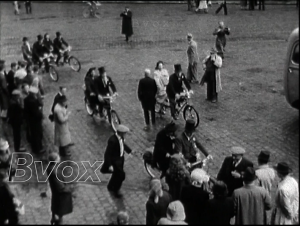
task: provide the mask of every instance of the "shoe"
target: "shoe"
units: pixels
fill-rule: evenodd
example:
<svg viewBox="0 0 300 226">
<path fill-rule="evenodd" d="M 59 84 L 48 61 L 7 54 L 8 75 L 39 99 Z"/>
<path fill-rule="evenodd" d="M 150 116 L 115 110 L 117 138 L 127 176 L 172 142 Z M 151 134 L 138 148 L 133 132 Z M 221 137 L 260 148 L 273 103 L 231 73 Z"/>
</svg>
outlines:
<svg viewBox="0 0 300 226">
<path fill-rule="evenodd" d="M 215 103 L 218 101 L 215 99 L 214 99 L 210 102 Z"/>
<path fill-rule="evenodd" d="M 46 192 L 42 192 L 40 195 L 40 197 L 45 198 L 47 197 L 47 193 Z"/>
<path fill-rule="evenodd" d="M 148 126 L 146 126 L 142 129 L 145 131 L 149 131 L 150 127 Z"/>
<path fill-rule="evenodd" d="M 119 191 L 115 191 L 117 192 L 113 192 L 113 195 L 117 198 L 123 198 L 123 194 Z"/>
</svg>

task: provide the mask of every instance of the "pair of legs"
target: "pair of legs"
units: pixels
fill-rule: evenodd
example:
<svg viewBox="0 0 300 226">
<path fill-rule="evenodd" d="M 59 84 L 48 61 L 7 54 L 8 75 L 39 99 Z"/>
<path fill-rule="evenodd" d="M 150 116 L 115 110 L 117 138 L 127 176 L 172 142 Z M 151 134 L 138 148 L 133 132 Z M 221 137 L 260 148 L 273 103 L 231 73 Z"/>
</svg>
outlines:
<svg viewBox="0 0 300 226">
<path fill-rule="evenodd" d="M 124 166 L 124 156 L 123 156 L 113 161 L 112 165 L 113 169 L 113 172 L 109 182 L 107 186 L 107 189 L 111 192 L 117 193 L 120 191 L 122 184 L 126 177 L 126 175 L 123 168 Z"/>
<path fill-rule="evenodd" d="M 43 64 L 45 65 L 45 69 L 48 74 L 49 70 L 49 62 L 47 58 L 44 59 L 34 58 L 33 57 L 32 61 L 37 64 L 38 64 L 39 68 L 41 68 Z"/>
<path fill-rule="evenodd" d="M 31 2 L 25 2 L 26 13 L 29 14 L 31 14 L 32 13 Z"/>
<path fill-rule="evenodd" d="M 150 125 L 150 113 L 151 115 L 151 119 L 152 125 L 155 125 L 155 106 L 151 106 L 150 108 L 143 108 L 145 121 L 147 127 L 148 126 Z"/>
<path fill-rule="evenodd" d="M 63 223 L 63 216 L 55 215 L 57 214 L 52 213 L 51 225 L 62 225 Z"/>
<path fill-rule="evenodd" d="M 264 12 L 265 8 L 265 0 L 259 0 L 259 10 L 263 10 Z"/>
<path fill-rule="evenodd" d="M 213 75 L 211 75 L 209 80 L 207 82 L 207 100 L 213 102 L 213 103 L 217 102 L 217 99 L 218 95 L 216 91 L 216 78 L 214 73 Z"/>
<path fill-rule="evenodd" d="M 190 83 L 194 82 L 198 82 L 197 76 L 198 78 L 198 72 L 197 68 L 198 64 L 197 62 L 193 62 L 192 64 L 189 63 L 187 72 L 187 76 L 188 80 Z"/>
<path fill-rule="evenodd" d="M 223 4 L 222 2 L 218 8 L 215 13 L 218 14 L 221 10 L 223 7 L 224 11 L 224 15 L 227 15 L 227 7 L 226 2 L 225 0 Z"/>
<path fill-rule="evenodd" d="M 59 65 L 59 62 L 62 57 L 63 57 L 64 63 L 68 63 L 69 53 L 68 51 L 63 52 L 65 53 L 56 52 L 52 52 L 57 55 L 56 64 L 57 65 Z"/>
</svg>

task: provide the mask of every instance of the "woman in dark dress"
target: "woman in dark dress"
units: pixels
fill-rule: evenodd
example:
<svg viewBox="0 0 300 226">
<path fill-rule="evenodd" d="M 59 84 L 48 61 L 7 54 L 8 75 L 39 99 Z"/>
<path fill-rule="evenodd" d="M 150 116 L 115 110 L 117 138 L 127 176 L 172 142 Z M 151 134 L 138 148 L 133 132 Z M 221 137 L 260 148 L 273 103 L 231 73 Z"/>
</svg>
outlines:
<svg viewBox="0 0 300 226">
<path fill-rule="evenodd" d="M 59 225 L 63 223 L 63 216 L 67 214 L 72 213 L 73 209 L 72 198 L 72 194 L 69 186 L 61 181 L 64 179 L 62 175 L 62 172 L 57 172 L 56 167 L 59 163 L 60 162 L 60 158 L 58 154 L 53 152 L 49 155 L 48 161 L 52 161 L 47 169 L 47 173 L 49 176 L 49 182 L 52 195 L 51 202 L 51 209 L 52 215 L 51 224 L 54 225 Z M 57 164 L 54 163 L 57 162 Z"/>
<path fill-rule="evenodd" d="M 171 194 L 173 201 L 178 200 L 180 199 L 182 188 L 186 185 L 191 184 L 191 178 L 190 174 L 185 165 L 185 160 L 178 154 L 176 154 L 171 157 L 169 165 L 169 169 L 167 171 L 165 180 L 169 187 L 169 193 Z"/>
</svg>

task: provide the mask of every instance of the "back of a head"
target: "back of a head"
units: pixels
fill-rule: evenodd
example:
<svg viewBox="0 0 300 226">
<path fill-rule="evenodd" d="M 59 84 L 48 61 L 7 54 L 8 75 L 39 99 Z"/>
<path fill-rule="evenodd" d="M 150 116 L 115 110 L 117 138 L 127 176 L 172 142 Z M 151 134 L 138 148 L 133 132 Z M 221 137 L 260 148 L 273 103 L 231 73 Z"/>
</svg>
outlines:
<svg viewBox="0 0 300 226">
<path fill-rule="evenodd" d="M 227 185 L 222 181 L 216 181 L 212 189 L 213 194 L 215 198 L 219 199 L 226 198 L 228 193 Z"/>
<path fill-rule="evenodd" d="M 129 216 L 127 212 L 125 211 L 120 211 L 117 216 L 117 224 L 120 225 L 128 225 L 129 223 Z"/>
</svg>

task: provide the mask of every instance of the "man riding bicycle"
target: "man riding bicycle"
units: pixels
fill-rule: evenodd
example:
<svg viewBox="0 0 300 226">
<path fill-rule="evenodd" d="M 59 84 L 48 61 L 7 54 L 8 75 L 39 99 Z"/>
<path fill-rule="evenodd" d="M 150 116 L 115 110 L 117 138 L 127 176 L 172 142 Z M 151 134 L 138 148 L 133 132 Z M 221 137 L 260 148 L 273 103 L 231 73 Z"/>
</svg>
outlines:
<svg viewBox="0 0 300 226">
<path fill-rule="evenodd" d="M 45 64 L 45 68 L 46 72 L 49 72 L 49 63 L 47 59 L 48 56 L 47 51 L 44 45 L 43 44 L 43 37 L 42 35 L 38 35 L 37 37 L 37 41 L 33 44 L 32 53 L 32 59 L 34 63 L 38 63 L 40 69 L 44 61 Z"/>
<path fill-rule="evenodd" d="M 99 109 L 100 117 L 103 117 L 103 110 L 104 106 L 110 106 L 110 101 L 104 98 L 105 97 L 110 96 L 111 92 L 115 95 L 118 95 L 117 92 L 116 88 L 112 80 L 106 73 L 105 67 L 101 67 L 97 70 L 99 70 L 100 76 L 98 76 L 95 80 L 95 84 L 97 95 L 99 102 Z M 108 113 L 109 114 L 110 114 L 109 110 Z"/>
<path fill-rule="evenodd" d="M 186 122 L 185 128 L 184 132 L 183 132 L 178 136 L 177 137 L 175 141 L 175 153 L 181 153 L 186 161 L 188 162 L 188 166 L 191 166 L 191 164 L 196 162 L 200 160 L 201 152 L 200 154 L 200 150 L 208 159 L 212 159 L 212 157 L 204 147 L 196 140 L 194 132 L 195 132 L 195 121 L 189 118 Z"/>
<path fill-rule="evenodd" d="M 176 104 L 179 100 L 180 101 L 181 94 L 182 94 L 184 90 L 184 86 L 190 93 L 194 93 L 193 92 L 191 89 L 191 87 L 185 76 L 182 72 L 181 66 L 180 64 L 176 64 L 175 66 L 174 64 L 175 73 L 170 76 L 169 83 L 168 83 L 166 91 L 169 99 L 170 105 L 171 115 L 175 121 L 176 119 L 177 121 L 178 117 L 175 113 L 176 113 Z"/>
<path fill-rule="evenodd" d="M 63 55 L 64 58 L 64 63 L 68 63 L 68 51 L 70 47 L 68 43 L 63 39 L 61 34 L 60 32 L 56 32 L 56 37 L 53 42 L 53 53 L 57 55 L 56 63 L 57 67 L 59 65 L 59 61 Z"/>
</svg>

